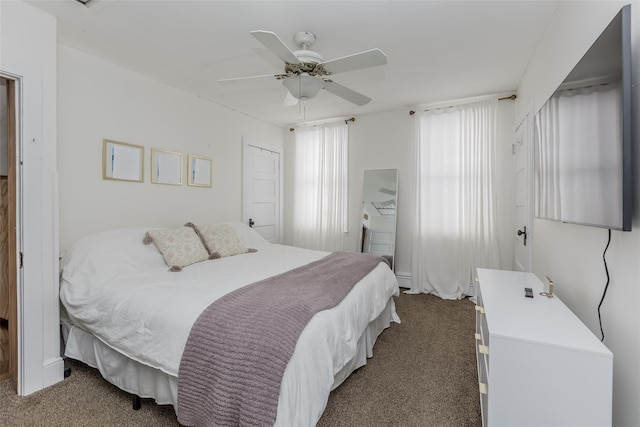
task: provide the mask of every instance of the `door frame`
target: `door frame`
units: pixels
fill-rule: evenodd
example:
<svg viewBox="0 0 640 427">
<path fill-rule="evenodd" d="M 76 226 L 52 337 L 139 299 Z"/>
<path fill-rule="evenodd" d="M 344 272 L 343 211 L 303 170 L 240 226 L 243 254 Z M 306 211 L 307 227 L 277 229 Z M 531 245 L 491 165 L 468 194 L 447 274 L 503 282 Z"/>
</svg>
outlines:
<svg viewBox="0 0 640 427">
<path fill-rule="evenodd" d="M 16 100 L 18 82 L 0 73 L 0 78 L 6 82 L 6 92 L 1 96 L 6 96 L 7 116 L 7 145 L 6 149 L 7 161 L 7 195 L 8 199 L 7 206 L 8 213 L 7 218 L 8 241 L 7 246 L 8 267 L 14 266 L 7 273 L 8 285 L 7 290 L 8 308 L 7 313 L 9 344 L 9 357 L 8 372 L 3 375 L 3 379 L 9 378 L 15 390 L 17 390 L 18 380 L 18 347 L 17 284 L 19 267 L 17 263 L 18 254 L 17 245 L 17 232 L 12 233 L 11 230 L 19 230 L 16 226 L 17 214 L 16 192 L 17 184 L 16 163 L 17 123 L 17 114 L 18 106 Z"/>
<path fill-rule="evenodd" d="M 251 137 L 243 136 L 242 139 L 242 160 L 243 164 L 242 173 L 242 222 L 247 224 L 249 220 L 249 215 L 247 203 L 245 201 L 245 195 L 247 191 L 245 185 L 247 185 L 244 175 L 244 172 L 247 167 L 248 157 L 247 155 L 249 146 L 255 147 L 260 149 L 277 153 L 279 156 L 280 167 L 278 169 L 279 191 L 279 202 L 278 207 L 279 211 L 278 220 L 278 242 L 283 243 L 283 221 L 282 217 L 284 203 L 283 205 L 284 184 L 282 174 L 283 155 L 281 147 L 266 143 Z"/>
<path fill-rule="evenodd" d="M 0 70 L 0 75 L 7 83 L 7 125 L 9 133 L 7 144 L 8 165 L 9 233 L 8 253 L 9 259 L 9 313 L 8 317 L 9 341 L 9 373 L 12 384 L 17 393 L 21 394 L 24 379 L 24 368 L 25 364 L 21 357 L 26 353 L 21 349 L 24 342 L 22 313 L 24 313 L 22 301 L 23 293 L 23 270 L 20 264 L 22 249 L 22 229 L 21 225 L 22 211 L 22 173 L 21 163 L 23 118 L 22 109 L 23 105 L 22 98 L 22 76 Z M 11 232 L 12 228 L 15 232 Z"/>
<path fill-rule="evenodd" d="M 16 207 L 15 211 L 16 243 L 15 255 L 16 275 L 16 296 L 15 346 L 10 350 L 16 352 L 15 376 L 14 385 L 18 395 L 27 395 L 63 380 L 64 363 L 57 350 L 56 355 L 45 360 L 45 327 L 44 323 L 45 295 L 53 301 L 47 301 L 47 317 L 59 323 L 58 255 L 59 251 L 57 197 L 57 175 L 55 171 L 48 181 L 52 187 L 45 189 L 43 175 L 43 75 L 41 69 L 9 59 L 3 58 L 0 67 L 0 76 L 15 84 L 15 166 L 15 189 Z M 53 214 L 46 224 L 42 215 L 44 209 L 43 196 L 50 193 L 53 199 Z M 50 225 L 52 232 L 52 246 L 45 248 L 43 244 L 43 235 L 48 234 Z M 54 277 L 44 277 L 45 265 L 52 266 Z M 53 256 L 45 260 L 45 253 Z M 47 288 L 53 284 L 53 289 Z"/>
</svg>

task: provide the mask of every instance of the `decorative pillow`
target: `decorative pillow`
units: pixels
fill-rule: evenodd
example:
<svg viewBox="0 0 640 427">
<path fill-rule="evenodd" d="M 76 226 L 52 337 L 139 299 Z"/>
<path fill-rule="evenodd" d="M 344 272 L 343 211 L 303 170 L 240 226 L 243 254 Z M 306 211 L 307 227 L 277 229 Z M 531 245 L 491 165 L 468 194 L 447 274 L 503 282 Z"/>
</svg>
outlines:
<svg viewBox="0 0 640 427">
<path fill-rule="evenodd" d="M 216 258 L 229 256 L 251 252 L 256 252 L 256 250 L 247 248 L 238 237 L 234 228 L 228 224 L 206 225 L 196 225 L 189 223 L 185 225 L 193 228 L 201 238 L 210 255 L 210 258 Z"/>
<path fill-rule="evenodd" d="M 192 228 L 188 227 L 183 227 L 172 229 L 160 229 L 147 232 L 143 241 L 146 245 L 153 241 L 163 256 L 166 262 L 170 267 L 170 271 L 181 271 L 183 267 L 209 259 L 209 255 L 200 238 Z"/>
</svg>

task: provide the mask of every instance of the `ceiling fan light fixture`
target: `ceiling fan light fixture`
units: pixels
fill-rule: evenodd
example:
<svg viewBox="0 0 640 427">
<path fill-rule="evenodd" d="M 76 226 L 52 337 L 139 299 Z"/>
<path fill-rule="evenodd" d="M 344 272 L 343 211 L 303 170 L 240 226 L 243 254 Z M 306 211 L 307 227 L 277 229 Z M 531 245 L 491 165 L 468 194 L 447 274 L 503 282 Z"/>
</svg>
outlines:
<svg viewBox="0 0 640 427">
<path fill-rule="evenodd" d="M 299 75 L 290 77 L 283 80 L 283 84 L 295 99 L 305 98 L 309 99 L 315 97 L 324 86 L 324 82 L 322 79 L 311 76 L 306 73 L 302 73 Z"/>
</svg>

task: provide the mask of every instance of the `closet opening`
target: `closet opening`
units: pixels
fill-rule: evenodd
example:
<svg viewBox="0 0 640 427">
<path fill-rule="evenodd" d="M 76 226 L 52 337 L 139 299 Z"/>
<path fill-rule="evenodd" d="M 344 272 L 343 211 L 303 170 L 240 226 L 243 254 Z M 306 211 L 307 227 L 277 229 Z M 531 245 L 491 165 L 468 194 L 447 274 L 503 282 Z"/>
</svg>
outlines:
<svg viewBox="0 0 640 427">
<path fill-rule="evenodd" d="M 16 81 L 0 76 L 0 381 L 11 379 L 13 384 L 13 388 L 17 390 L 17 270 L 16 227 Z"/>
</svg>

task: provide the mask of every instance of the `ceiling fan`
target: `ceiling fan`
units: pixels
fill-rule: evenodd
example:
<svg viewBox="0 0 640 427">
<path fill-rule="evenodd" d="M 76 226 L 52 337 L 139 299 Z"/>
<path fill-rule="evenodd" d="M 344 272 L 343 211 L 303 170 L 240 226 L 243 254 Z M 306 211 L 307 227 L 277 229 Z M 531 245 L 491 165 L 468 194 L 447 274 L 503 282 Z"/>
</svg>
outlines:
<svg viewBox="0 0 640 427">
<path fill-rule="evenodd" d="M 372 49 L 325 62 L 322 56 L 317 52 L 310 50 L 317 37 L 311 32 L 297 32 L 293 38 L 299 50 L 292 51 L 274 32 L 258 30 L 249 33 L 282 60 L 285 64 L 283 73 L 218 80 L 222 83 L 229 83 L 265 77 L 274 77 L 278 80 L 282 80 L 283 85 L 287 88 L 288 94 L 294 98 L 294 103 L 300 100 L 305 101 L 316 96 L 323 89 L 359 106 L 365 105 L 372 99 L 332 80 L 330 76 L 337 73 L 357 70 L 387 64 L 386 54 L 379 49 Z"/>
</svg>

